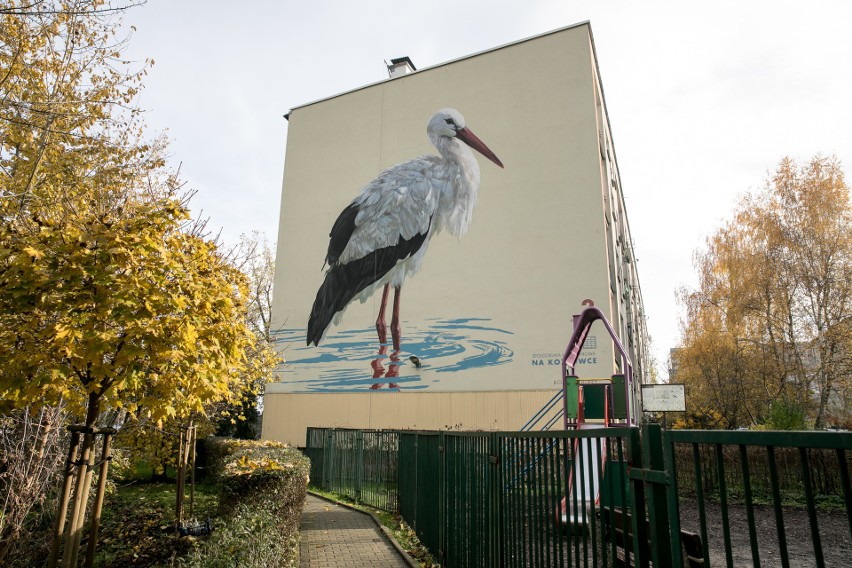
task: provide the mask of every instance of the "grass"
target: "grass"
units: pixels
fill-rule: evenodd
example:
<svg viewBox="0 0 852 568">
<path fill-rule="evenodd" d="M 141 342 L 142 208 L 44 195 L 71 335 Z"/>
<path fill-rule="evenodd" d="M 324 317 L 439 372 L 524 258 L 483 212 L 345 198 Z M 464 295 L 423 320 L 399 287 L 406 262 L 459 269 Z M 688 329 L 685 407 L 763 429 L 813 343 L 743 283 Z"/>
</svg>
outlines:
<svg viewBox="0 0 852 568">
<path fill-rule="evenodd" d="M 430 568 L 439 566 L 426 548 L 420 542 L 413 529 L 408 526 L 399 514 L 394 514 L 358 503 L 346 497 L 310 486 L 310 492 L 336 502 L 343 503 L 351 507 L 374 515 L 391 533 L 393 537 L 408 554 L 417 561 L 422 568 Z"/>
<path fill-rule="evenodd" d="M 195 537 L 180 537 L 175 531 L 176 482 L 154 482 L 132 481 L 117 486 L 116 491 L 106 497 L 98 542 L 98 550 L 95 557 L 95 566 L 102 568 L 132 566 L 155 566 L 168 565 L 172 559 L 188 554 L 197 544 Z M 219 488 L 206 484 L 196 484 L 193 507 L 194 517 L 201 520 L 211 516 L 215 525 L 219 494 Z M 185 503 L 185 519 L 189 512 L 189 498 Z"/>
<path fill-rule="evenodd" d="M 211 518 L 214 531 L 208 536 L 179 536 L 175 530 L 176 482 L 140 481 L 120 483 L 105 504 L 95 566 L 105 568 L 132 566 L 164 568 L 180 567 L 185 568 L 257 568 L 271 566 L 293 566 L 297 555 L 297 528 L 303 502 L 309 462 L 298 451 L 274 443 L 215 439 L 205 441 L 204 446 L 214 473 L 208 476 L 209 482 L 196 484 L 192 516 L 199 521 Z M 190 520 L 188 498 L 184 510 L 184 518 Z M 149 476 L 143 467 L 134 473 Z"/>
<path fill-rule="evenodd" d="M 846 502 L 842 496 L 834 495 L 816 494 L 814 498 L 814 505 L 817 510 L 829 512 L 846 511 Z M 804 491 L 781 490 L 780 495 L 780 504 L 785 507 L 802 508 L 808 507 Z M 771 492 L 766 488 L 752 489 L 752 504 L 773 506 L 774 502 Z M 729 504 L 746 505 L 745 492 L 743 486 L 727 487 L 726 498 Z M 717 488 L 705 492 L 704 496 L 706 500 L 716 503 L 721 502 Z M 696 494 L 694 490 L 679 490 L 679 498 L 696 499 Z"/>
<path fill-rule="evenodd" d="M 145 568 L 257 568 L 294 566 L 298 556 L 298 524 L 303 504 L 310 463 L 303 454 L 280 443 L 223 439 L 205 439 L 198 444 L 206 449 L 206 468 L 199 467 L 209 480 L 195 485 L 193 512 L 189 512 L 189 487 L 184 505 L 184 521 L 212 519 L 213 532 L 203 536 L 180 536 L 175 527 L 176 480 L 151 481 L 151 468 L 142 464 L 121 475 L 115 466 L 103 507 L 94 563 L 98 568 L 123 568 L 130 566 Z M 3 562 L 11 568 L 26 568 L 45 565 L 50 549 L 51 516 L 44 515 L 44 521 Z M 79 559 L 86 555 L 91 517 L 89 513 L 83 533 Z"/>
</svg>

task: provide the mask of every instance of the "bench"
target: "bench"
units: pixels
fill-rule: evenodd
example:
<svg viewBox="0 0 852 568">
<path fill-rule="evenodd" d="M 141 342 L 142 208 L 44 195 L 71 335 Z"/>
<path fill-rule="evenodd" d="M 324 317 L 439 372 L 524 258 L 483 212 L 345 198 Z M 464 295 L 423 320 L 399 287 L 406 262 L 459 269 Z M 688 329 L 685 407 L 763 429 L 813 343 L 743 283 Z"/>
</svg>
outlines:
<svg viewBox="0 0 852 568">
<path fill-rule="evenodd" d="M 605 507 L 602 511 L 602 516 L 605 538 L 610 539 L 614 536 L 617 553 L 616 564 L 622 568 L 633 568 L 635 564 L 631 515 L 623 513 L 621 509 Z M 703 549 L 700 535 L 681 529 L 680 533 L 682 545 L 685 553 L 686 565 L 690 568 L 704 568 Z M 643 554 L 651 559 L 651 545 L 649 541 L 639 543 Z M 645 523 L 646 534 L 650 535 L 650 529 L 646 518 Z M 628 556 L 625 552 L 625 549 L 629 550 L 629 564 L 626 560 Z M 614 535 L 609 534 L 612 528 L 616 531 Z M 614 515 L 610 524 L 609 515 Z"/>
</svg>

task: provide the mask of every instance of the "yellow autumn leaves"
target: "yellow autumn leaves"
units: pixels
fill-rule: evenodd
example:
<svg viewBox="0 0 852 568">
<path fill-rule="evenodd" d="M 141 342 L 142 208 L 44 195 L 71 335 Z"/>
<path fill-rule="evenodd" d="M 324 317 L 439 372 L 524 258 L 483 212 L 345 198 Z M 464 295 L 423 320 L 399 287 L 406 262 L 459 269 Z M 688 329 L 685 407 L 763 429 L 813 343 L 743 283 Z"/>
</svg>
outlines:
<svg viewBox="0 0 852 568">
<path fill-rule="evenodd" d="M 834 425 L 852 427 L 852 391 L 850 357 L 852 353 L 852 213 L 849 190 L 837 159 L 817 156 L 803 166 L 784 158 L 762 189 L 745 196 L 729 222 L 708 238 L 704 249 L 695 254 L 699 280 L 698 290 L 681 290 L 681 300 L 686 310 L 683 325 L 683 348 L 676 352 L 677 381 L 687 384 L 687 401 L 693 413 L 702 414 L 717 427 L 763 426 L 782 419 L 779 414 L 804 413 L 808 426 L 819 428 Z"/>
<path fill-rule="evenodd" d="M 239 402 L 246 391 L 256 391 L 270 375 L 277 359 L 267 340 L 249 328 L 248 280 L 189 217 L 188 198 L 174 172 L 165 170 L 165 140 L 146 140 L 140 111 L 132 106 L 148 64 L 131 69 L 121 56 L 122 43 L 115 41 L 116 23 L 94 3 L 86 3 L 80 10 L 0 11 L 0 174 L 0 368 L 0 396 L 14 405 L 66 403 L 78 418 L 94 419 L 103 410 L 122 409 L 157 423 L 205 412 L 216 404 Z M 0 0 L 0 7 L 15 6 Z"/>
</svg>

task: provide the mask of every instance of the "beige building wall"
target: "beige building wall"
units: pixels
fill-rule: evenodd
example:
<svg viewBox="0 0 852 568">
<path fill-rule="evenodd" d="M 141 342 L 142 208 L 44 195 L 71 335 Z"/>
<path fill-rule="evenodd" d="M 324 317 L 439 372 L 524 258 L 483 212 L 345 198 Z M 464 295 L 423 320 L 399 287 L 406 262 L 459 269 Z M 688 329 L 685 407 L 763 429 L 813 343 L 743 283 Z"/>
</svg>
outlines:
<svg viewBox="0 0 852 568">
<path fill-rule="evenodd" d="M 516 429 L 540 407 L 538 396 L 562 385 L 558 362 L 572 331 L 572 315 L 580 312 L 582 299 L 592 298 L 623 334 L 644 325 L 637 277 L 629 286 L 622 264 L 631 242 L 623 206 L 617 172 L 589 24 L 581 24 L 294 108 L 290 113 L 277 254 L 272 328 L 277 331 L 277 345 L 287 360 L 265 397 L 264 437 L 298 442 L 305 426 L 390 427 L 436 428 L 456 424 L 491 430 L 492 412 L 501 412 L 497 429 Z M 502 159 L 505 170 L 478 156 L 482 174 L 478 202 L 470 230 L 460 241 L 445 233 L 433 238 L 420 273 L 405 283 L 402 299 L 402 352 L 394 363 L 379 356 L 374 328 L 380 293 L 363 304 L 353 303 L 319 347 L 305 347 L 305 329 L 311 305 L 321 283 L 329 230 L 340 211 L 383 169 L 416 156 L 435 153 L 425 134 L 426 123 L 436 110 L 446 107 L 459 109 L 471 129 Z M 617 372 L 614 351 L 602 326 L 597 326 L 596 343 L 587 345 L 576 371 L 580 376 L 601 377 Z M 373 378 L 375 360 L 399 376 Z M 480 405 L 461 406 L 457 397 L 479 397 Z M 632 290 L 631 306 L 621 300 L 627 287 Z M 412 354 L 424 363 L 418 369 L 407 360 Z M 635 335 L 637 349 L 646 340 Z M 521 402 L 506 406 L 513 395 Z"/>
<path fill-rule="evenodd" d="M 430 392 L 334 393 L 291 393 L 267 396 L 263 422 L 263 438 L 279 440 L 296 447 L 305 446 L 306 426 L 333 428 L 436 430 L 441 429 L 500 431 L 516 431 L 539 409 L 555 395 L 557 391 L 516 391 L 434 393 Z"/>
</svg>

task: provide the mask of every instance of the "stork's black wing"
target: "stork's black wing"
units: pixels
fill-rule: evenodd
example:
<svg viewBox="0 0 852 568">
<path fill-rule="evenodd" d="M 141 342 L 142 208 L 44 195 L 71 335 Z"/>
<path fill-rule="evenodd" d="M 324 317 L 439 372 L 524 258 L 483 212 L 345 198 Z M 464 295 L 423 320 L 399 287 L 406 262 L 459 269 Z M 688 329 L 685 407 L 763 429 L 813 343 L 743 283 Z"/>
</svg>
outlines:
<svg viewBox="0 0 852 568">
<path fill-rule="evenodd" d="M 326 260 L 329 266 L 334 266 L 346 247 L 355 229 L 355 220 L 359 210 L 358 206 L 354 202 L 342 211 L 334 223 L 329 234 L 330 240 Z"/>
<path fill-rule="evenodd" d="M 350 301 L 369 286 L 382 278 L 400 261 L 414 254 L 423 246 L 428 234 L 428 230 L 423 233 L 419 233 L 408 239 L 401 238 L 396 245 L 379 249 L 363 257 L 344 264 L 333 264 L 326 274 L 325 279 L 318 292 L 310 314 L 307 331 L 307 345 L 318 344 L 335 314 L 343 310 Z"/>
</svg>

